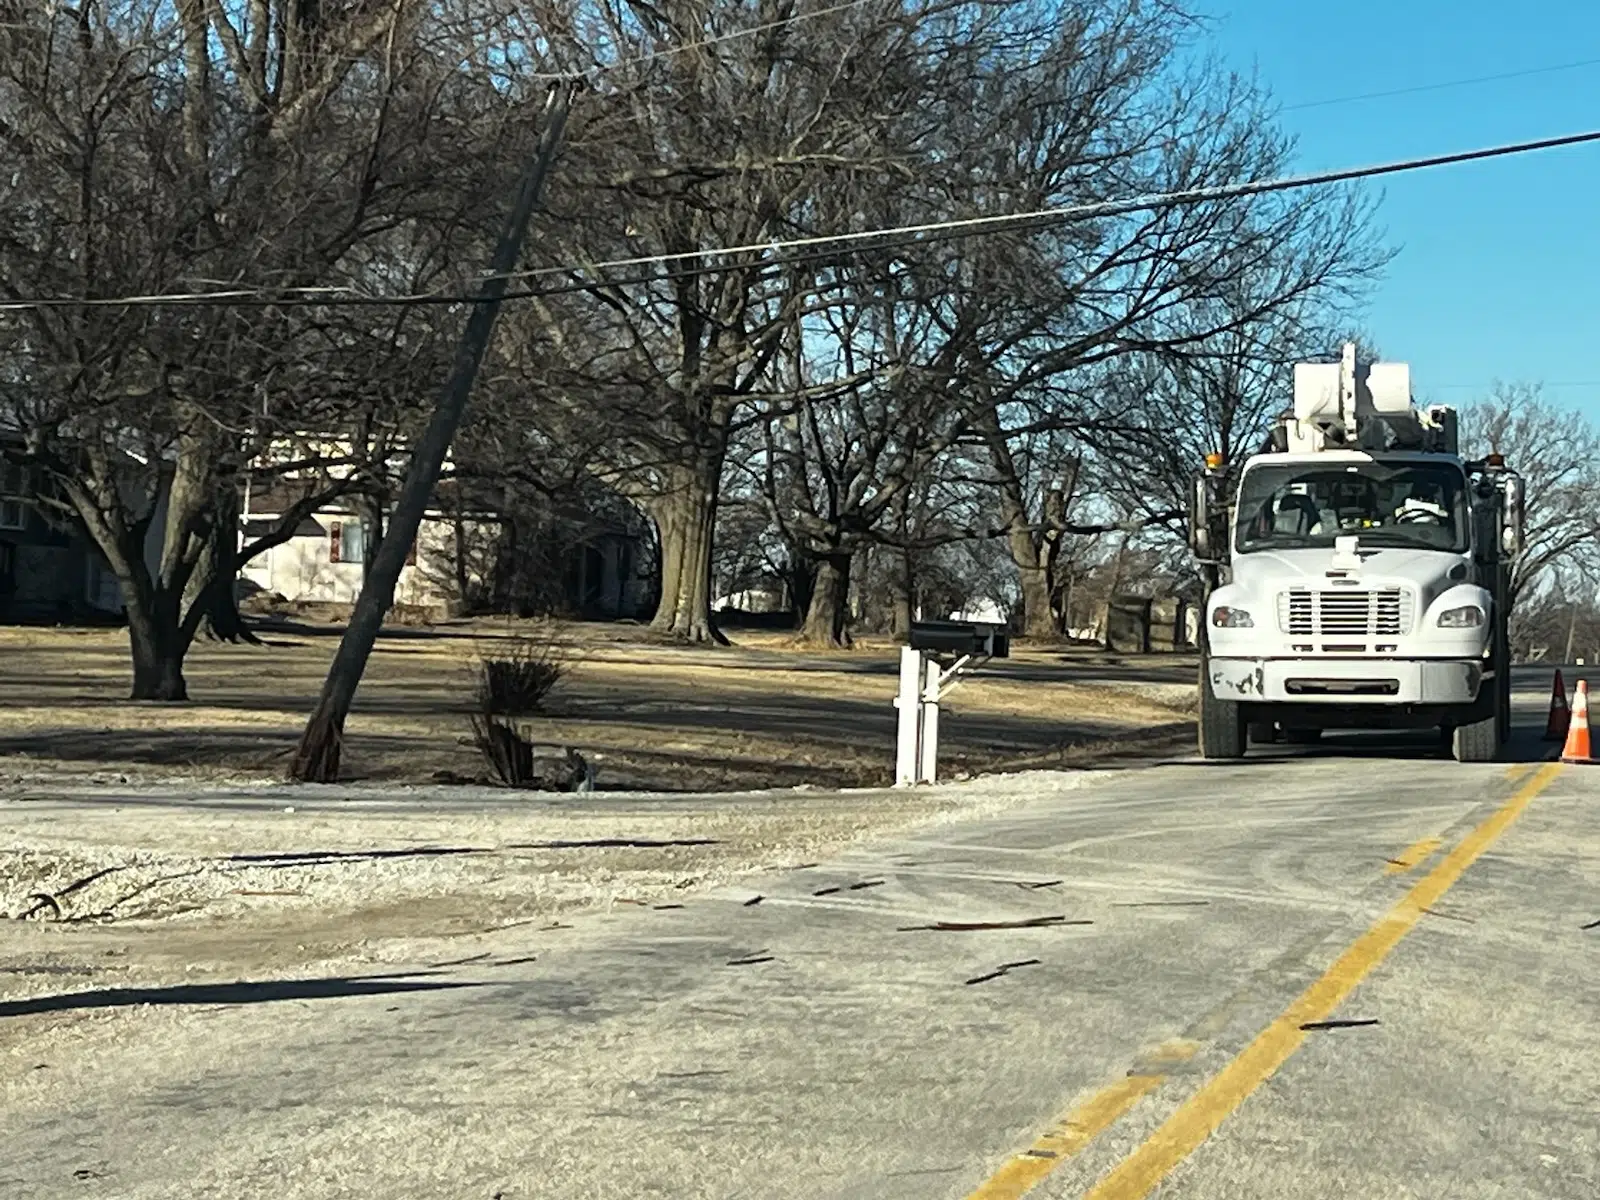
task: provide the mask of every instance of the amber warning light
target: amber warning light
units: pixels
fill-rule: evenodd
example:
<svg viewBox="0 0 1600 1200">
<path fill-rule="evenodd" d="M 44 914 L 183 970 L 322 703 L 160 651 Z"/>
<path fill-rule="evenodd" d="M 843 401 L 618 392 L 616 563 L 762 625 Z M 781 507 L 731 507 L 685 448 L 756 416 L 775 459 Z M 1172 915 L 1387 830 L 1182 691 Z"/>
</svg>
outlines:
<svg viewBox="0 0 1600 1200">
<path fill-rule="evenodd" d="M 1220 469 L 1223 465 L 1224 459 L 1220 453 L 1208 453 L 1205 457 L 1204 461 L 1207 468 L 1213 470 Z"/>
</svg>

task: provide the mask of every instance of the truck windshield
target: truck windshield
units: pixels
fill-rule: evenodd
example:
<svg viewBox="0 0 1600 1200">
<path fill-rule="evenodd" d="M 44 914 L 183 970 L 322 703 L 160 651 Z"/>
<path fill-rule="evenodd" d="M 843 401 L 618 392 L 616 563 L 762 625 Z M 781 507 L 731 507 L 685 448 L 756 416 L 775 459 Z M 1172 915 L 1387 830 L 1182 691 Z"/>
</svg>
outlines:
<svg viewBox="0 0 1600 1200">
<path fill-rule="evenodd" d="M 1461 552 L 1468 548 L 1468 520 L 1465 477 L 1461 469 L 1453 464 L 1360 462 L 1299 463 L 1265 463 L 1251 467 L 1244 476 L 1238 497 L 1236 549 L 1242 551 L 1332 546 L 1336 536 L 1357 534 L 1365 545 L 1422 548 Z"/>
</svg>

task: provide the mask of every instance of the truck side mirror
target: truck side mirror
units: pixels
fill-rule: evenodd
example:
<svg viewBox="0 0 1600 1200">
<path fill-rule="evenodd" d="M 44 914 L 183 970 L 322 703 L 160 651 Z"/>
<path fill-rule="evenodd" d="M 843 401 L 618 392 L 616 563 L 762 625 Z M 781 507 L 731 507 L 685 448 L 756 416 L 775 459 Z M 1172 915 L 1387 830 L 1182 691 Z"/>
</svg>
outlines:
<svg viewBox="0 0 1600 1200">
<path fill-rule="evenodd" d="M 1207 477 L 1204 473 L 1193 476 L 1189 508 L 1189 544 L 1192 551 L 1201 559 L 1212 558 L 1210 496 L 1210 485 Z"/>
<path fill-rule="evenodd" d="M 1503 500 L 1500 536 L 1502 552 L 1508 556 L 1519 555 L 1525 546 L 1525 526 L 1523 482 L 1519 475 L 1507 471 L 1499 480 Z"/>
</svg>

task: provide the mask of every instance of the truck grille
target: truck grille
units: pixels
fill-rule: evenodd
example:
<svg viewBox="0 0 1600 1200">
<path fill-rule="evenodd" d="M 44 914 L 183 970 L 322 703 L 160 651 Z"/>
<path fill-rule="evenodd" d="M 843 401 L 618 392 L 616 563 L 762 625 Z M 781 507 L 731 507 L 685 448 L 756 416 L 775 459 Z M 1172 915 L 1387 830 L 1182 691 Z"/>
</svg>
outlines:
<svg viewBox="0 0 1600 1200">
<path fill-rule="evenodd" d="M 1403 589 L 1330 591 L 1294 588 L 1279 595 L 1279 624 L 1282 631 L 1293 636 L 1316 637 L 1360 637 L 1395 636 L 1410 633 L 1413 616 L 1411 594 Z"/>
</svg>

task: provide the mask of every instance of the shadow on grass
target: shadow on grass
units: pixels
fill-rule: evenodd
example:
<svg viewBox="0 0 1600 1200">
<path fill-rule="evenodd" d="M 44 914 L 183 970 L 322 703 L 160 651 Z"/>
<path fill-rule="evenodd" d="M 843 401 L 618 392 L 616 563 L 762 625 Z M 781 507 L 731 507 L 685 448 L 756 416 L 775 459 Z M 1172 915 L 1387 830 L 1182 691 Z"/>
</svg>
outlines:
<svg viewBox="0 0 1600 1200">
<path fill-rule="evenodd" d="M 11 755 L 30 766 L 43 762 L 91 765 L 111 773 L 126 765 L 212 770 L 277 777 L 285 771 L 300 732 L 251 733 L 228 727 L 192 727 L 178 730 L 45 730 L 0 737 L 0 765 Z M 755 746 L 748 755 L 637 747 L 598 750 L 599 790 L 686 793 L 758 790 L 807 784 L 825 788 L 871 786 L 888 779 L 894 746 L 884 739 L 883 768 L 843 762 L 840 748 L 808 742 L 803 749 L 818 762 L 777 762 L 766 747 Z M 478 753 L 472 747 L 440 743 L 435 754 L 420 753 L 416 738 L 368 733 L 349 738 L 340 782 L 419 785 L 489 782 Z M 506 801 L 567 794 L 502 789 Z M 179 802 L 190 808 L 197 802 L 187 795 Z M 124 797 L 118 803 L 140 803 L 137 797 Z M 572 741 L 589 754 L 581 736 Z"/>
</svg>

